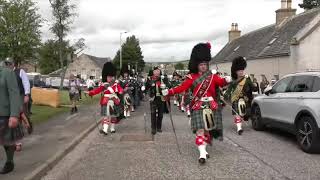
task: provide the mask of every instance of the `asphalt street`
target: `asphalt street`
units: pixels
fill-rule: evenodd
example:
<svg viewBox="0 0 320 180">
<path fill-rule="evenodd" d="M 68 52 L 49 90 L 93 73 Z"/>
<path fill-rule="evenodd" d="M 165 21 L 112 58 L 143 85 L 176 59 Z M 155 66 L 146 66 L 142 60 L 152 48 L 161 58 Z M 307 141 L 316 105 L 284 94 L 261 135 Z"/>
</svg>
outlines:
<svg viewBox="0 0 320 180">
<path fill-rule="evenodd" d="M 121 141 L 122 136 L 144 135 L 145 131 L 144 113 L 147 113 L 147 134 L 150 134 L 150 126 L 149 107 L 147 102 L 143 106 L 138 108 L 131 118 L 124 120 L 117 128 L 117 133 L 112 135 L 104 136 L 98 133 L 98 129 L 94 131 L 86 138 L 78 146 L 51 170 L 42 180 L 66 180 L 70 179 L 75 180 L 138 179 L 260 179 L 294 179 L 309 180 L 320 179 L 320 155 L 315 155 L 307 154 L 301 151 L 296 144 L 295 137 L 286 133 L 273 129 L 269 129 L 262 132 L 258 132 L 251 129 L 251 124 L 247 123 L 244 127 L 244 132 L 242 136 L 236 134 L 231 114 L 231 110 L 226 107 L 224 111 L 224 141 L 214 141 L 212 147 L 207 147 L 211 157 L 204 166 L 198 165 L 198 152 L 194 143 L 194 136 L 191 132 L 187 117 L 182 113 L 178 111 L 176 107 L 173 107 L 173 118 L 177 133 L 182 153 L 180 156 L 177 148 L 169 117 L 169 115 L 165 115 L 164 120 L 163 133 L 155 135 L 154 141 L 141 142 Z"/>
</svg>

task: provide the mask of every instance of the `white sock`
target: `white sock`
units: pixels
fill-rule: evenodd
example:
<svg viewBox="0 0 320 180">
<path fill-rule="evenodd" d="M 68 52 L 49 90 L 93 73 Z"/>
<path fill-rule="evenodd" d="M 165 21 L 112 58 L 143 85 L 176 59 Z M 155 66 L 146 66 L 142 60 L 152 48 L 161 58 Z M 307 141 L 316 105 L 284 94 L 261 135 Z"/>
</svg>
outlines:
<svg viewBox="0 0 320 180">
<path fill-rule="evenodd" d="M 115 125 L 116 124 L 112 123 L 110 128 L 111 132 L 114 132 L 115 130 Z"/>
<path fill-rule="evenodd" d="M 201 158 L 206 159 L 207 158 L 206 155 L 208 154 L 206 150 L 206 144 L 198 146 L 198 148 L 200 155 L 199 160 Z"/>
<path fill-rule="evenodd" d="M 103 124 L 103 130 L 105 133 L 109 133 L 108 132 L 109 125 L 107 124 Z"/>
<path fill-rule="evenodd" d="M 242 123 L 238 123 L 236 124 L 237 128 L 237 132 L 240 132 L 238 131 L 242 130 Z"/>
<path fill-rule="evenodd" d="M 127 110 L 124 111 L 124 116 L 127 117 Z"/>
<path fill-rule="evenodd" d="M 127 117 L 130 117 L 130 109 L 127 113 Z"/>
</svg>

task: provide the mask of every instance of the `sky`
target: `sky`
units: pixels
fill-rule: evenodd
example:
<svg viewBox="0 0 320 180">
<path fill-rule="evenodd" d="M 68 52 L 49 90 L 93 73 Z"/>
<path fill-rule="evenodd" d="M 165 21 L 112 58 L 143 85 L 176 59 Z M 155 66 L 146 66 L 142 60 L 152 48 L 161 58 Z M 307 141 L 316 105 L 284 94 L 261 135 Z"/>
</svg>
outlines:
<svg viewBox="0 0 320 180">
<path fill-rule="evenodd" d="M 150 62 L 188 60 L 193 46 L 200 42 L 210 42 L 212 46 L 212 56 L 219 52 L 225 45 L 228 41 L 228 33 L 232 23 L 238 23 L 243 36 L 244 34 L 262 27 L 275 23 L 275 10 L 279 9 L 281 5 L 281 0 L 73 0 L 77 7 L 76 11 L 78 15 L 74 19 L 73 27 L 67 38 L 74 43 L 77 39 L 84 38 L 88 48 L 83 52 L 91 55 L 101 57 L 109 57 L 113 58 L 120 46 L 120 32 L 129 32 L 122 35 L 122 42 L 127 36 L 134 35 L 139 39 L 145 61 Z M 39 8 L 39 12 L 45 20 L 41 29 L 43 41 L 54 37 L 49 30 L 53 20 L 49 4 L 49 0 L 35 0 Z M 298 13 L 304 12 L 297 5 L 304 0 L 293 0 L 293 8 L 296 8 Z"/>
</svg>

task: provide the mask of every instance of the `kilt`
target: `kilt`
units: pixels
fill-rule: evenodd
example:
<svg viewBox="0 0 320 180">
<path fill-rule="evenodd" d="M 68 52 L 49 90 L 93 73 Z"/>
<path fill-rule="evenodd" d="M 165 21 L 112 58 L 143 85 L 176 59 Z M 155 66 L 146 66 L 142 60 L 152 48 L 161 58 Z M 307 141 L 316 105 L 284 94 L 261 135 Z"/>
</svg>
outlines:
<svg viewBox="0 0 320 180">
<path fill-rule="evenodd" d="M 111 115 L 108 117 L 114 118 L 118 118 L 123 111 L 123 109 L 121 105 L 114 105 L 114 109 L 112 110 L 115 110 L 110 113 Z M 106 117 L 108 113 L 107 112 L 107 107 L 106 105 L 102 105 L 101 108 L 101 115 L 102 117 Z"/>
<path fill-rule="evenodd" d="M 233 107 L 232 115 L 236 115 L 237 114 L 233 111 L 236 111 L 239 115 L 238 101 L 236 101 L 232 103 L 232 109 Z M 251 113 L 251 105 L 250 103 L 246 103 L 246 115 L 244 116 L 245 118 L 246 119 L 250 117 Z"/>
<path fill-rule="evenodd" d="M 79 97 L 79 93 L 69 93 L 70 102 L 71 101 L 79 101 L 80 95 Z"/>
<path fill-rule="evenodd" d="M 203 110 L 192 110 L 191 113 L 191 128 L 193 131 L 194 132 L 200 129 L 204 129 L 205 127 L 203 120 Z M 222 120 L 222 106 L 218 106 L 218 108 L 215 112 L 214 110 L 214 122 L 216 125 L 216 130 L 221 130 L 223 129 Z"/>
<path fill-rule="evenodd" d="M 14 145 L 16 141 L 18 141 L 22 139 L 24 135 L 24 130 L 23 125 L 19 122 L 17 127 L 15 128 L 9 128 L 8 125 L 9 117 L 0 117 L 0 145 Z"/>
</svg>

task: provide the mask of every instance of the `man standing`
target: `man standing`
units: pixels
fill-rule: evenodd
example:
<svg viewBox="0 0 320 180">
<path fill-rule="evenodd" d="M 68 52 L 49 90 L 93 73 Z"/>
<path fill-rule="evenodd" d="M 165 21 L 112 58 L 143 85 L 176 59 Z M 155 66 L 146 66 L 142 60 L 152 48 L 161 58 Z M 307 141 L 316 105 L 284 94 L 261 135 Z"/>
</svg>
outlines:
<svg viewBox="0 0 320 180">
<path fill-rule="evenodd" d="M 0 172 L 0 174 L 6 174 L 14 170 L 14 160 L 15 144 L 16 140 L 18 140 L 23 137 L 14 133 L 14 128 L 18 127 L 18 118 L 20 113 L 20 109 L 22 105 L 22 101 L 21 101 L 19 89 L 15 75 L 12 71 L 4 67 L 0 66 L 0 100 L 1 98 L 0 105 L 0 144 L 4 147 L 6 154 L 7 160 L 3 168 Z"/>
<path fill-rule="evenodd" d="M 195 141 L 198 148 L 200 154 L 199 161 L 200 164 L 204 164 L 209 155 L 206 149 L 207 144 L 211 144 L 211 137 L 212 131 L 222 131 L 222 107 L 218 103 L 216 88 L 225 86 L 228 82 L 232 81 L 230 77 L 226 78 L 222 78 L 214 72 L 209 71 L 209 62 L 211 59 L 211 45 L 208 43 L 199 43 L 194 47 L 192 51 L 190 60 L 189 65 L 190 74 L 186 75 L 186 80 L 179 86 L 168 90 L 166 89 L 162 91 L 163 95 L 167 95 L 172 96 L 186 91 L 190 89 L 192 93 L 192 99 L 190 104 L 191 114 L 191 127 L 193 132 L 196 132 L 196 139 Z"/>
<path fill-rule="evenodd" d="M 164 77 L 161 77 L 161 71 L 159 67 L 154 67 L 153 71 L 153 75 L 148 80 L 146 84 L 146 89 L 149 93 L 150 99 L 151 119 L 151 123 L 152 133 L 154 136 L 157 132 L 161 133 L 162 131 L 162 123 L 163 115 L 165 108 L 165 98 L 162 94 L 162 90 L 168 86 L 168 84 L 164 79 Z"/>
</svg>

